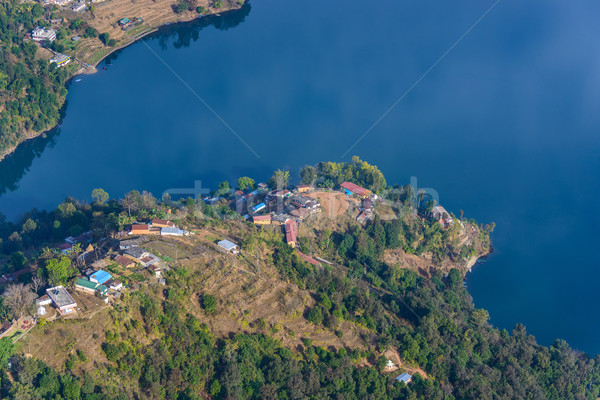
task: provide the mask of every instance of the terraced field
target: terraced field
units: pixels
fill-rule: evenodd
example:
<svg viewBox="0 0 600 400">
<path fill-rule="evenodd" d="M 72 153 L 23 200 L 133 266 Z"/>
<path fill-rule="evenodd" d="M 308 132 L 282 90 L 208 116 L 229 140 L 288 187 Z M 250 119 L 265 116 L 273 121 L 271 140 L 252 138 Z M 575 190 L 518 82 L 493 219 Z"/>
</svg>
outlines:
<svg viewBox="0 0 600 400">
<path fill-rule="evenodd" d="M 174 8 L 177 4 L 177 0 L 108 0 L 103 2 L 94 4 L 93 9 L 86 11 L 78 16 L 101 33 L 108 33 L 111 39 L 117 40 L 117 45 L 113 47 L 104 46 L 100 40 L 96 38 L 82 39 L 78 44 L 74 55 L 84 62 L 94 65 L 115 49 L 128 45 L 135 40 L 165 24 L 188 21 L 198 17 L 198 13 L 194 11 L 189 11 L 179 14 L 174 12 Z M 208 14 L 217 13 L 237 8 L 241 5 L 235 0 L 223 1 L 223 7 L 218 9 L 212 8 L 209 4 L 213 1 L 205 0 L 198 0 L 197 4 L 206 8 Z M 136 18 L 142 18 L 142 23 L 125 31 L 118 25 L 118 21 L 123 18 L 128 18 L 132 21 Z"/>
</svg>

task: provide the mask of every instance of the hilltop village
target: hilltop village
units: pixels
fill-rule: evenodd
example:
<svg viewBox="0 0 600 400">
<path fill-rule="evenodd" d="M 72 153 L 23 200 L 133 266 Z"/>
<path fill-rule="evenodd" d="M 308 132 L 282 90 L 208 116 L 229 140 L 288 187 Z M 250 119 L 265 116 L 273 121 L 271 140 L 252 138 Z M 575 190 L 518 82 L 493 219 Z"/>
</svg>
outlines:
<svg viewBox="0 0 600 400">
<path fill-rule="evenodd" d="M 354 240 L 346 235 L 340 243 L 344 253 L 338 253 L 331 233 L 353 226 L 360 231 L 381 223 L 382 218 L 392 221 L 407 219 L 421 224 L 437 226 L 438 232 L 455 232 L 458 241 L 472 250 L 458 261 L 433 261 L 431 254 L 409 254 L 399 249 L 386 250 L 379 256 L 425 277 L 432 277 L 439 269 L 445 277 L 453 267 L 465 272 L 487 248 L 470 244 L 478 241 L 480 227 L 456 219 L 442 207 L 431 203 L 420 211 L 403 214 L 410 208 L 400 204 L 402 211 L 382 192 L 377 193 L 350 181 L 341 182 L 337 188 L 318 187 L 313 184 L 300 184 L 294 187 L 254 182 L 251 178 L 245 177 L 237 181 L 244 189 L 228 189 L 228 185 L 199 200 L 204 214 L 214 213 L 212 218 L 203 218 L 196 225 L 182 214 L 177 204 L 191 204 L 189 199 L 174 203 L 168 198 L 153 206 L 146 221 L 130 215 L 134 202 L 127 196 L 121 200 L 123 229 L 106 236 L 98 236 L 102 232 L 92 230 L 70 237 L 38 254 L 38 262 L 2 276 L 1 282 L 9 291 L 34 292 L 40 296 L 32 299 L 33 307 L 22 306 L 23 313 L 3 321 L 1 336 L 14 342 L 42 348 L 54 346 L 52 336 L 41 335 L 40 326 L 48 333 L 48 323 L 64 320 L 79 321 L 106 318 L 106 311 L 117 308 L 136 291 L 169 286 L 178 269 L 205 266 L 201 285 L 212 289 L 202 294 L 201 308 L 215 308 L 214 299 L 220 298 L 222 309 L 234 308 L 218 316 L 208 313 L 204 318 L 214 331 L 222 333 L 251 329 L 247 317 L 251 314 L 261 323 L 271 324 L 284 342 L 302 343 L 299 336 L 336 347 L 357 346 L 370 335 L 368 326 L 346 322 L 329 331 L 313 328 L 321 323 L 315 307 L 304 319 L 297 319 L 313 301 L 305 290 L 290 289 L 289 284 L 275 283 L 272 269 L 260 259 L 273 250 L 277 265 L 281 256 L 294 257 L 308 269 L 350 271 L 339 255 L 353 250 L 345 241 Z M 394 348 L 381 353 L 386 362 L 383 374 L 396 372 L 396 380 L 409 384 L 415 372 L 427 376 L 422 370 L 403 361 Z M 269 298 L 282 290 L 290 303 L 281 308 Z M 98 188 L 94 193 L 96 207 L 102 208 L 109 196 Z M 146 201 L 154 202 L 150 194 L 144 193 L 137 198 L 136 210 Z M 89 331 L 81 337 L 97 343 L 91 347 L 100 346 L 102 341 L 93 339 L 99 332 Z M 274 249 L 261 248 L 256 242 L 261 239 L 275 242 Z M 240 306 L 239 286 L 251 285 L 244 289 L 244 306 Z M 381 284 L 373 275 L 370 279 L 375 291 Z M 58 362 L 54 356 L 43 360 L 52 364 Z M 287 275 L 293 283 L 298 277 Z M 245 283 L 237 282 L 240 278 L 249 280 Z"/>
<path fill-rule="evenodd" d="M 135 398 L 176 399 L 266 399 L 293 398 L 454 399 L 486 398 L 490 388 L 506 399 L 537 393 L 548 398 L 583 398 L 569 395 L 596 367 L 593 360 L 561 343 L 548 347 L 539 346 L 519 325 L 511 334 L 491 327 L 487 311 L 473 307 L 464 278 L 470 268 L 490 251 L 489 235 L 495 224 L 484 225 L 448 211 L 418 188 L 387 184 L 379 169 L 355 157 L 348 163 L 325 162 L 302 168 L 300 185 L 289 185 L 289 171 L 277 170 L 267 183 L 256 183 L 251 177 L 240 177 L 235 188 L 225 180 L 208 196 L 173 198 L 166 192 L 159 201 L 148 192 L 131 191 L 114 200 L 103 189 L 94 189 L 91 203 L 68 198 L 53 211 L 30 211 L 18 222 L 0 221 L 1 310 L 0 371 L 6 377 L 0 391 L 6 398 L 124 399 Z M 512 356 L 518 352 L 527 352 L 535 362 Z M 498 378 L 512 373 L 528 379 L 507 380 Z"/>
</svg>

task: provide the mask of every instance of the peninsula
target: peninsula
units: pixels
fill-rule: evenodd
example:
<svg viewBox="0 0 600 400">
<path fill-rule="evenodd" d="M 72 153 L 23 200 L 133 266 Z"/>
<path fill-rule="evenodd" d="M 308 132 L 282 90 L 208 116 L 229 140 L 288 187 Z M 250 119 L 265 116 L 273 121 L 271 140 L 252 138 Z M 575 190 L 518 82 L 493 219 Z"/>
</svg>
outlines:
<svg viewBox="0 0 600 400">
<path fill-rule="evenodd" d="M 114 200 L 103 189 L 94 189 L 91 203 L 68 198 L 53 211 L 32 211 L 16 223 L 0 222 L 0 243 L 3 293 L 1 307 L 0 371 L 4 375 L 1 398 L 127 399 L 131 398 L 238 399 L 324 398 L 365 399 L 493 399 L 497 398 L 576 399 L 597 398 L 600 389 L 594 378 L 600 374 L 600 364 L 560 341 L 549 347 L 540 346 L 519 324 L 511 333 L 492 327 L 487 311 L 475 308 L 462 280 L 471 259 L 487 255 L 492 224 L 483 225 L 448 211 L 416 187 L 388 185 L 379 168 L 355 157 L 348 163 L 323 162 L 302 168 L 300 183 L 292 186 L 289 171 L 279 169 L 264 183 L 244 175 L 234 183 L 223 181 L 215 191 L 202 198 L 176 198 L 176 193 L 165 193 L 159 201 L 151 193 L 132 191 Z"/>
</svg>

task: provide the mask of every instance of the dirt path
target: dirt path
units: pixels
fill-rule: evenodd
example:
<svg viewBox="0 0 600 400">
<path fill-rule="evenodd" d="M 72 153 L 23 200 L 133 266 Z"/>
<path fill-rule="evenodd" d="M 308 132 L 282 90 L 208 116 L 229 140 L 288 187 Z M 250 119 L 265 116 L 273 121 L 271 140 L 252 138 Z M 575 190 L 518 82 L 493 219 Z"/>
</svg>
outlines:
<svg viewBox="0 0 600 400">
<path fill-rule="evenodd" d="M 422 368 L 418 367 L 412 367 L 408 365 L 401 359 L 399 354 L 397 350 L 392 348 L 387 350 L 384 355 L 387 359 L 391 360 L 395 363 L 397 367 L 389 370 L 389 371 L 404 370 L 408 372 L 409 374 L 413 375 L 418 372 L 424 379 L 429 379 L 428 375 Z"/>
</svg>

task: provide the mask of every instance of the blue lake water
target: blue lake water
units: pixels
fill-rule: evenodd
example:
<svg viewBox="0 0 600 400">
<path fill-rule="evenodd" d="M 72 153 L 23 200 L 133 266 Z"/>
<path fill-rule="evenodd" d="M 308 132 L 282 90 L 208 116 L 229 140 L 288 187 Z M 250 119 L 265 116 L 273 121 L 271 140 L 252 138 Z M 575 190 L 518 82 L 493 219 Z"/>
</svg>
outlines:
<svg viewBox="0 0 600 400">
<path fill-rule="evenodd" d="M 70 86 L 66 115 L 57 132 L 26 144 L 0 165 L 0 211 L 13 218 L 31 208 L 53 208 L 67 195 L 88 199 L 92 189 L 100 186 L 116 197 L 131 189 L 151 190 L 156 196 L 169 187 L 193 187 L 196 180 L 213 189 L 219 181 L 249 175 L 265 181 L 277 167 L 297 172 L 301 166 L 324 160 L 340 161 L 343 153 L 492 5 L 492 1 L 416 2 L 384 0 L 375 6 L 338 0 L 295 2 L 260 0 L 241 13 L 205 26 L 202 22 L 172 26 L 114 55 L 111 66 Z M 600 4 L 590 1 L 575 2 L 502 0 L 350 153 L 380 166 L 390 183 L 408 183 L 411 176 L 417 177 L 419 186 L 434 188 L 447 209 L 481 221 L 498 223 L 493 239 L 496 250 L 486 265 L 475 268 L 467 283 L 477 306 L 489 309 L 494 325 L 509 329 L 521 322 L 545 345 L 564 337 L 574 348 L 600 354 L 599 267 L 597 254 L 600 220 L 594 201 L 600 196 L 600 25 L 596 22 Z M 236 133 L 232 133 L 188 88 L 192 88 Z M 249 150 L 236 135 L 243 139 L 259 157 Z"/>
</svg>

